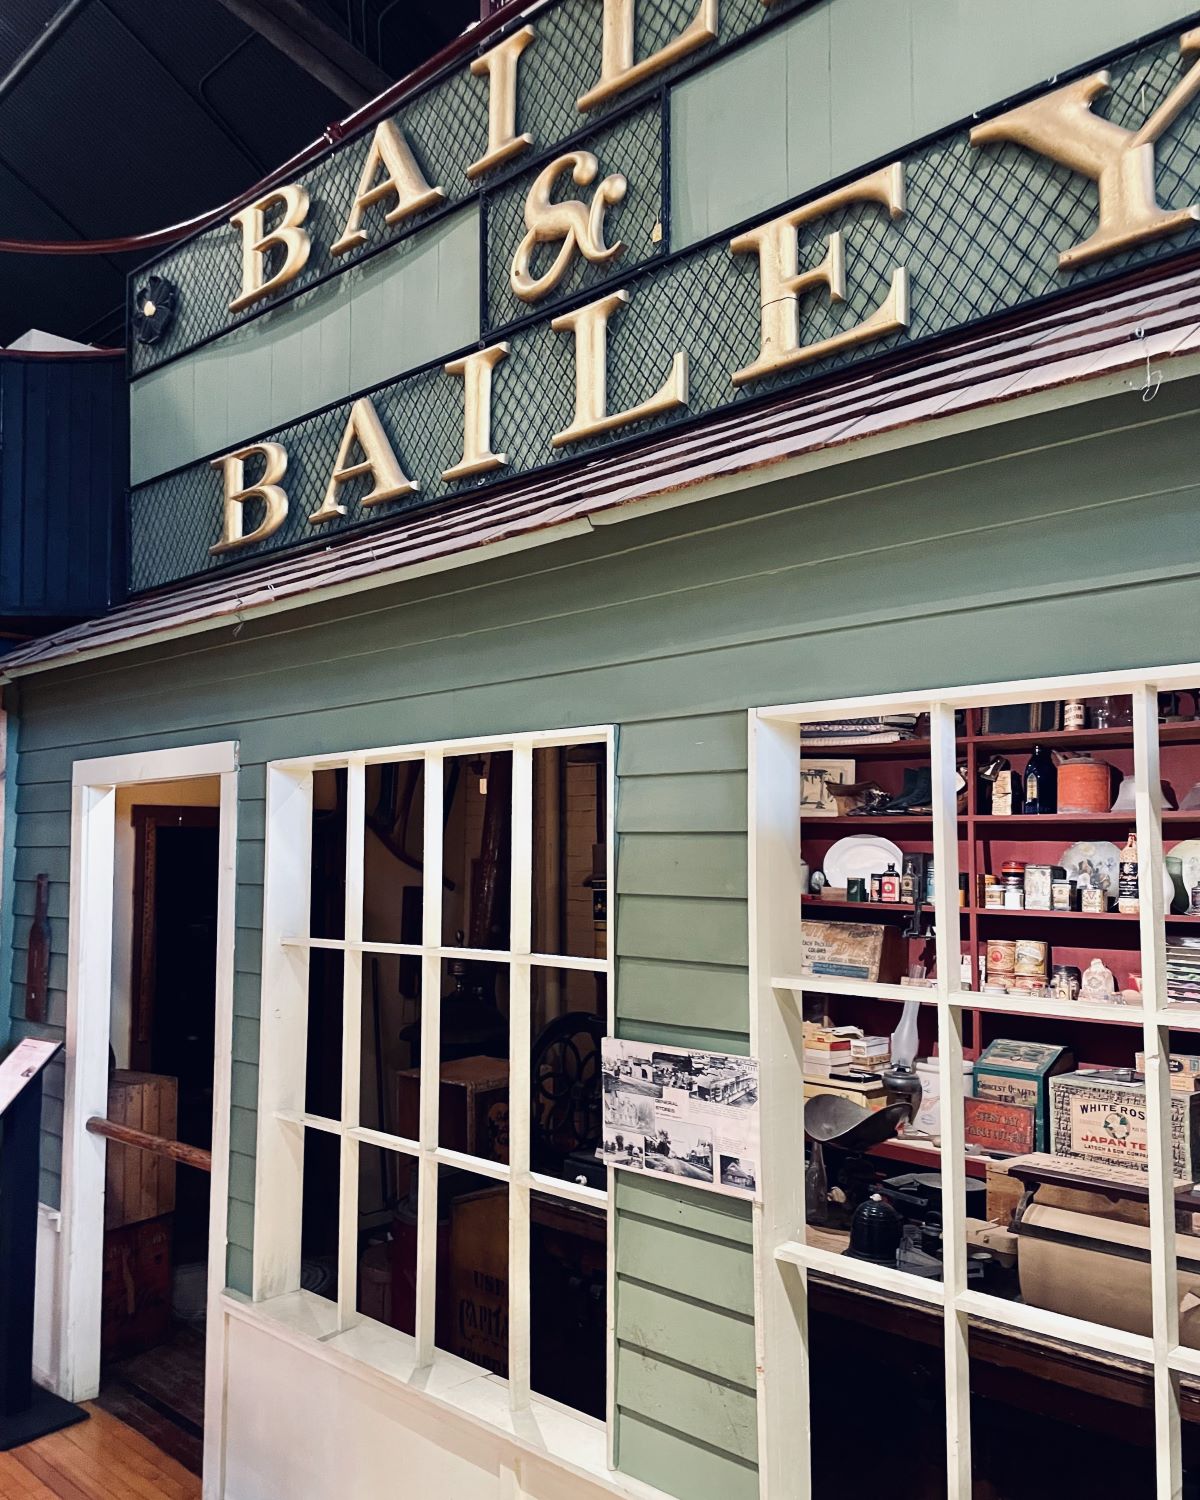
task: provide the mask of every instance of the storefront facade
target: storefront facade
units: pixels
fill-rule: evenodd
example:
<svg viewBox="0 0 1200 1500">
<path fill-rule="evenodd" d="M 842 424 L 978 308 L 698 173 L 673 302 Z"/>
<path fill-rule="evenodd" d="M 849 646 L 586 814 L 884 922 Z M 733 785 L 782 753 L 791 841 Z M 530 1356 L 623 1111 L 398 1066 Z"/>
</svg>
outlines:
<svg viewBox="0 0 1200 1500">
<path fill-rule="evenodd" d="M 152 268 L 175 311 L 160 340 L 132 346 L 131 602 L 91 625 L 18 650 L 7 662 L 11 1036 L 61 1030 L 69 1046 L 61 1102 L 44 1118 L 41 1373 L 66 1395 L 91 1395 L 97 1369 L 117 791 L 181 779 L 211 780 L 220 823 L 205 1495 L 392 1493 L 398 1475 L 438 1496 L 669 1495 L 686 1500 L 806 1494 L 808 1427 L 797 1269 L 775 1261 L 777 1246 L 803 1239 L 802 1091 L 783 1066 L 793 1029 L 763 969 L 763 850 L 785 827 L 750 760 L 768 707 L 919 696 L 923 705 L 966 684 L 1055 684 L 1115 672 L 1157 690 L 1157 671 L 1194 658 L 1197 278 L 1188 223 L 1148 227 L 1124 199 L 1123 236 L 1066 272 L 1040 252 L 1086 241 L 1098 199 L 1087 177 L 1058 163 L 998 201 L 1029 225 L 1048 200 L 1034 245 L 1010 233 L 985 307 L 931 248 L 958 235 L 957 266 L 996 210 L 938 220 L 921 197 L 969 145 L 953 122 L 1112 54 L 1132 129 L 1190 74 L 1174 12 L 1070 19 L 1015 63 L 1015 47 L 966 49 L 907 5 L 903 47 L 927 72 L 850 65 L 863 40 L 845 0 L 822 5 L 661 6 L 621 52 L 626 7 L 565 2 L 532 12 L 454 70 L 456 100 L 548 56 L 562 95 L 619 102 L 596 128 L 555 124 L 553 87 L 489 118 L 450 165 L 431 159 L 442 104 L 424 94 L 405 126 L 416 157 L 382 152 L 356 196 L 405 169 L 414 221 L 361 270 L 342 270 L 336 236 L 386 233 L 376 199 L 351 211 L 370 132 L 329 157 L 342 195 L 306 190 L 315 233 L 264 254 L 279 209 L 302 222 L 298 196 L 260 211 L 254 231 L 210 230 Z M 418 766 L 433 817 L 448 762 L 512 767 L 510 928 L 470 960 L 505 967 L 509 1153 L 471 1171 L 507 1189 L 506 1322 L 497 1366 L 445 1352 L 436 1323 L 438 1173 L 463 1166 L 421 1088 L 415 1130 L 382 1129 L 361 1110 L 364 973 L 373 958 L 415 962 L 426 1047 L 457 949 L 436 907 L 447 870 L 439 838 L 425 834 L 417 928 L 372 931 L 365 817 L 384 766 Z M 541 974 L 594 975 L 596 1016 L 625 1039 L 759 1056 L 764 1134 L 761 1204 L 754 1206 L 611 1171 L 607 1189 L 535 1173 L 525 1110 Z M 537 1202 L 606 1213 L 602 1419 L 549 1400 L 530 1352 L 555 1309 L 529 1292 Z M 537 937 L 537 756 L 587 748 L 608 900 L 595 947 Z M 355 1247 L 359 1158 L 370 1152 L 415 1162 L 418 1219 L 412 1331 L 362 1313 Z M 566 271 L 534 301 L 509 261 L 530 234 L 529 283 L 547 277 L 556 235 L 527 204 L 554 141 L 597 156 Z M 332 953 L 343 985 L 337 1105 L 307 1099 L 304 1019 L 313 962 Z M 335 1142 L 341 1183 L 320 1209 L 341 1231 L 333 1291 L 302 1283 L 306 1142 Z M 818 197 L 820 274 L 804 282 L 753 228 Z M 1180 210 L 1200 138 L 1182 99 L 1161 132 L 1160 203 Z M 23 955 L 36 887 L 48 874 L 49 982 L 45 1021 L 26 1018 Z M 334 929 L 319 924 L 313 808 L 345 815 Z M 823 27 L 833 99 L 794 84 Z M 1179 1468 L 1160 1360 L 1160 1495 Z M 466 166 L 508 175 L 488 191 L 482 236 Z M 757 293 L 776 293 L 815 323 L 772 322 Z M 609 231 L 596 184 L 621 169 Z M 826 119 L 824 155 L 792 149 Z"/>
</svg>

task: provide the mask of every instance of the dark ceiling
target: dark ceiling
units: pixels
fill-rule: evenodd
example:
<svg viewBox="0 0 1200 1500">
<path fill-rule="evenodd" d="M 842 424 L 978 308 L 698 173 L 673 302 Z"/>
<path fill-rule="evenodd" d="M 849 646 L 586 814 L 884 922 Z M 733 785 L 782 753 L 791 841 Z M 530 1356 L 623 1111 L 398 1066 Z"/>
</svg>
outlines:
<svg viewBox="0 0 1200 1500">
<path fill-rule="evenodd" d="M 440 50 L 480 15 L 480 0 L 0 0 L 0 238 L 30 240 L 106 239 L 141 233 L 182 221 L 229 201 L 360 104 Z M 0 347 L 31 327 L 101 345 L 123 342 L 124 273 L 149 255 L 80 257 L 0 253 Z"/>
</svg>

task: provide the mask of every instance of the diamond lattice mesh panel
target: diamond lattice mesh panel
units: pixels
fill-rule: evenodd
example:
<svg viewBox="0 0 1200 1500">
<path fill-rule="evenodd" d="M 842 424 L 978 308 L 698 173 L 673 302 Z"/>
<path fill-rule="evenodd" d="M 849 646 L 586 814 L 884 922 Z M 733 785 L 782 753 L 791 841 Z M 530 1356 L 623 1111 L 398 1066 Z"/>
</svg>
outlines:
<svg viewBox="0 0 1200 1500">
<path fill-rule="evenodd" d="M 519 69 L 518 130 L 534 136 L 529 158 L 544 156 L 560 141 L 627 109 L 630 103 L 655 91 L 700 55 L 696 53 L 584 115 L 577 109 L 577 97 L 598 80 L 602 29 L 602 0 L 566 0 L 532 17 L 536 41 L 522 56 Z M 390 117 L 401 127 L 429 183 L 444 190 L 447 205 L 458 203 L 526 168 L 522 157 L 472 183 L 464 169 L 482 154 L 487 144 L 488 93 L 486 80 L 470 75 L 470 57 L 409 101 Z M 165 276 L 180 288 L 179 312 L 165 336 L 153 346 L 131 343 L 134 374 L 142 374 L 185 350 L 257 315 L 267 302 L 231 316 L 227 305 L 240 292 L 241 236 L 225 223 L 170 251 L 131 280 L 130 296 L 149 273 Z M 313 246 L 308 265 L 286 290 L 288 296 L 410 234 L 441 209 L 432 209 L 389 227 L 382 220 L 394 199 L 368 209 L 364 223 L 370 238 L 364 247 L 332 259 L 326 248 L 339 237 L 350 209 L 370 136 L 350 142 L 296 177 L 310 192 L 311 206 L 307 221 Z M 697 12 L 699 0 L 637 0 L 637 58 L 646 58 L 683 30 Z M 721 0 L 720 41 L 721 47 L 797 8 L 805 0 L 784 0 L 767 9 L 762 0 Z M 716 55 L 714 43 L 705 55 Z"/>
<path fill-rule="evenodd" d="M 558 287 L 532 304 L 519 299 L 512 289 L 511 277 L 514 253 L 526 234 L 524 213 L 529 190 L 540 169 L 534 169 L 512 179 L 487 197 L 487 292 L 486 327 L 496 329 L 534 314 L 547 313 L 560 301 L 628 272 L 632 265 L 666 252 L 662 231 L 665 187 L 661 143 L 661 111 L 657 102 L 588 138 L 585 148 L 598 158 L 599 168 L 594 182 L 582 188 L 575 184 L 570 168 L 563 172 L 551 192 L 555 202 L 573 198 L 589 206 L 602 178 L 610 174 L 623 174 L 628 184 L 624 198 L 609 208 L 605 217 L 605 242 L 607 246 L 626 245 L 622 254 L 611 261 L 594 263 L 577 254 Z M 561 242 L 540 245 L 534 252 L 530 273 L 543 276 L 557 256 Z"/>
<path fill-rule="evenodd" d="M 1200 226 L 1066 273 L 1057 269 L 1060 251 L 1085 239 L 1096 227 L 1097 193 L 1092 182 L 1010 143 L 973 149 L 962 129 L 922 147 L 905 159 L 908 211 L 896 221 L 876 204 L 852 204 L 799 231 L 800 265 L 818 264 L 831 231 L 844 232 L 847 261 L 847 299 L 838 305 L 818 291 L 804 297 L 801 308 L 802 339 L 810 344 L 852 327 L 870 314 L 886 295 L 894 268 L 906 265 L 911 281 L 911 323 L 905 331 L 835 353 L 741 388 L 732 385 L 731 374 L 754 361 L 759 347 L 759 275 L 754 255 L 732 255 L 724 238 L 666 261 L 634 262 L 633 232 L 614 216 L 614 227 L 631 242 L 613 268 L 574 267 L 568 291 L 625 286 L 632 302 L 611 317 L 608 355 L 608 410 L 618 412 L 644 401 L 667 377 L 675 351 L 686 350 L 690 363 L 689 405 L 614 435 L 647 432 L 769 392 L 797 387 L 832 370 L 1200 243 Z M 570 424 L 575 399 L 574 340 L 549 328 L 550 304 L 541 319 L 511 332 L 511 353 L 495 373 L 492 448 L 510 459 L 496 479 L 552 466 L 612 440 L 608 436 L 556 451 L 550 437 Z M 370 513 L 356 504 L 368 481 L 349 483 L 340 494 L 349 516 L 328 534 L 473 490 L 479 481 L 446 484 L 439 476 L 462 452 L 462 383 L 437 367 L 397 379 L 375 393 L 377 409 L 406 473 L 420 484 L 419 494 Z M 136 591 L 225 564 L 207 553 L 220 531 L 220 481 L 202 462 L 133 492 L 131 587 Z M 306 519 L 320 504 L 349 408 L 348 401 L 279 432 L 289 451 L 290 516 L 277 536 L 237 554 L 239 560 L 322 536 Z M 1134 129 L 1181 75 L 1178 54 L 1170 42 L 1143 49 L 1113 64 L 1113 88 L 1096 106 L 1098 114 Z M 649 105 L 600 128 L 593 139 L 604 168 L 628 170 L 626 151 L 648 162 L 649 191 L 630 194 L 643 222 L 663 184 L 655 167 L 656 107 Z M 1190 110 L 1165 132 L 1157 147 L 1159 202 L 1172 207 L 1200 202 L 1200 114 Z M 504 318 L 506 280 L 527 171 L 489 195 L 489 279 L 493 303 Z M 489 342 L 505 335 L 501 324 L 488 333 Z"/>
</svg>

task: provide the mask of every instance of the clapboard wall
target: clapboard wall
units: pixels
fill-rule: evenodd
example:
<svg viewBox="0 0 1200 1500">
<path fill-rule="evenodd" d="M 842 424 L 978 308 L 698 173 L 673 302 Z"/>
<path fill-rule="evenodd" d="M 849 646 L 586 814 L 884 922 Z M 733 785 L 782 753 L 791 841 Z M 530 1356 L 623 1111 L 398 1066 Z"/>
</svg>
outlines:
<svg viewBox="0 0 1200 1500">
<path fill-rule="evenodd" d="M 75 759 L 230 738 L 241 743 L 229 1285 L 248 1289 L 252 1248 L 266 763 L 275 757 L 605 721 L 618 724 L 618 1028 L 629 1037 L 747 1049 L 746 708 L 780 701 L 1179 661 L 1195 655 L 1198 383 L 1177 382 L 1145 405 L 1135 391 L 818 471 L 617 525 L 531 553 L 219 630 L 19 682 L 11 1027 L 24 1035 L 24 955 L 36 873 L 51 874 L 51 1023 L 60 1035 L 65 1006 L 70 775 Z M 675 1185 L 621 1179 L 618 1192 L 618 1439 L 621 1468 L 688 1500 L 750 1500 L 757 1494 L 750 1226 L 747 1209 Z M 48 1106 L 43 1198 L 57 1202 L 59 1106 Z"/>
</svg>

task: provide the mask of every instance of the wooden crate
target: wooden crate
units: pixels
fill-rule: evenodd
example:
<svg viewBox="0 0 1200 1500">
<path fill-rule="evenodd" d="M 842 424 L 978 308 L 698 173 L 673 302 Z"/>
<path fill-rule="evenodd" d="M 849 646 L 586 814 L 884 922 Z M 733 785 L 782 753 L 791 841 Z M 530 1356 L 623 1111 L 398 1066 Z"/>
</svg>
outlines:
<svg viewBox="0 0 1200 1500">
<path fill-rule="evenodd" d="M 508 1090 L 509 1062 L 482 1055 L 443 1062 L 440 1070 L 439 1137 L 443 1147 L 502 1162 L 508 1161 Z M 396 1132 L 411 1139 L 417 1138 L 419 1127 L 420 1069 L 407 1069 L 396 1074 Z"/>
<path fill-rule="evenodd" d="M 156 1218 L 174 1211 L 176 1163 L 142 1150 L 109 1141 L 107 1147 L 106 1168 L 105 1229 L 114 1229 Z M 166 1138 L 176 1138 L 178 1080 L 164 1075 L 118 1070 L 109 1077 L 108 1119 Z"/>
<path fill-rule="evenodd" d="M 170 1214 L 106 1232 L 104 1240 L 101 1345 L 102 1359 L 111 1360 L 146 1351 L 164 1342 L 169 1332 L 171 1302 L 171 1218 Z"/>
<path fill-rule="evenodd" d="M 504 1377 L 508 1372 L 509 1285 L 508 1280 L 508 1190 L 500 1184 L 458 1197 L 451 1208 L 449 1298 L 445 1346 L 453 1353 Z"/>
</svg>

